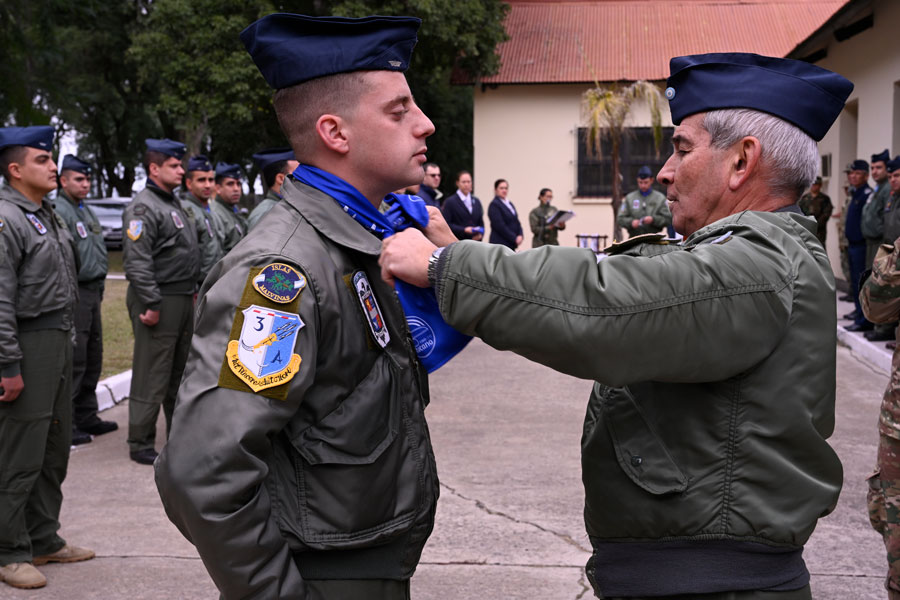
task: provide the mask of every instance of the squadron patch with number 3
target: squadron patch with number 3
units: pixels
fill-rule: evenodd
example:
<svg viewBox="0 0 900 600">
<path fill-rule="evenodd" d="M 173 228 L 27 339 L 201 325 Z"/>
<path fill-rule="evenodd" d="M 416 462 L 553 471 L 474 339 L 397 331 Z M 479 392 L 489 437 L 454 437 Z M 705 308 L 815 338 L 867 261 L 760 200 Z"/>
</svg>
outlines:
<svg viewBox="0 0 900 600">
<path fill-rule="evenodd" d="M 226 355 L 228 365 L 232 372 L 255 392 L 271 387 L 282 385 L 294 377 L 301 362 L 301 357 L 294 350 L 299 331 L 304 325 L 298 314 L 269 309 L 256 305 L 252 305 L 241 311 L 244 317 L 239 339 L 229 341 Z"/>
</svg>

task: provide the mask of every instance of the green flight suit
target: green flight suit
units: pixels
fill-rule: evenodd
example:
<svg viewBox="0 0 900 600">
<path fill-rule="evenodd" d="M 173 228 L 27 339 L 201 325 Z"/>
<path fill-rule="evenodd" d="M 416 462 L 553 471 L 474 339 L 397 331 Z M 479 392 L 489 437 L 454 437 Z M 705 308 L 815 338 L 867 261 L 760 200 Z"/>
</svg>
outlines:
<svg viewBox="0 0 900 600">
<path fill-rule="evenodd" d="M 268 189 L 264 198 L 253 210 L 248 217 L 247 222 L 248 229 L 252 230 L 262 217 L 272 209 L 278 202 L 282 200 L 282 196 Z"/>
<path fill-rule="evenodd" d="M 558 236 L 559 227 L 550 227 L 546 225 L 546 219 L 556 213 L 557 209 L 549 204 L 540 204 L 529 212 L 529 220 L 530 228 L 533 234 L 532 248 L 536 248 L 545 245 L 551 245 L 555 246 L 559 245 Z M 561 228 L 565 227 L 564 222 Z"/>
<path fill-rule="evenodd" d="M 198 289 L 212 268 L 225 254 L 213 223 L 213 218 L 210 205 L 204 206 L 190 191 L 184 191 L 180 197 L 180 203 L 182 208 L 195 225 L 201 256 L 198 280 Z"/>
<path fill-rule="evenodd" d="M 72 420 L 76 428 L 88 427 L 99 422 L 96 389 L 102 371 L 103 355 L 102 322 L 101 306 L 108 266 L 108 256 L 99 220 L 90 207 L 82 202 L 77 202 L 60 189 L 54 207 L 55 212 L 64 220 L 75 243 L 79 263 L 78 280 L 79 291 L 75 314 L 76 340 L 73 357 L 71 390 L 73 406 Z"/>
<path fill-rule="evenodd" d="M 666 197 L 658 191 L 651 189 L 647 196 L 643 196 L 638 189 L 626 195 L 621 204 L 616 219 L 617 226 L 626 229 L 630 237 L 650 233 L 657 233 L 672 223 L 672 216 L 667 206 Z M 631 226 L 634 219 L 640 220 L 649 215 L 653 220 L 651 224 L 641 224 L 636 228 Z"/>
<path fill-rule="evenodd" d="M 743 589 L 749 564 L 757 567 L 751 590 L 778 588 L 795 592 L 759 592 L 740 597 L 786 598 L 807 595 L 809 577 L 801 552 L 817 521 L 835 508 L 843 480 L 840 460 L 826 441 L 834 429 L 835 377 L 811 377 L 807 374 L 835 372 L 836 317 L 834 281 L 828 257 L 814 235 L 814 221 L 797 212 L 741 212 L 701 228 L 679 245 L 662 243 L 662 234 L 631 239 L 596 257 L 588 249 L 546 248 L 514 254 L 501 247 L 461 242 L 447 246 L 436 264 L 436 292 L 442 315 L 449 324 L 501 350 L 510 350 L 566 374 L 596 381 L 588 406 L 582 441 L 582 470 L 585 489 L 585 523 L 594 552 L 586 572 L 601 597 L 725 594 Z M 708 577 L 710 556 L 717 556 L 714 581 Z"/>
<path fill-rule="evenodd" d="M 224 253 L 226 254 L 247 234 L 247 226 L 245 221 L 241 215 L 237 212 L 238 205 L 231 205 L 222 200 L 218 195 L 210 204 L 211 211 L 215 217 L 214 225 L 218 227 L 217 231 Z"/>
<path fill-rule="evenodd" d="M 889 181 L 887 177 L 883 182 L 876 182 L 876 188 L 869 198 L 862 211 L 861 230 L 866 240 L 866 268 L 870 270 L 875 256 L 884 238 L 884 219 L 885 207 L 891 195 Z"/>
<path fill-rule="evenodd" d="M 0 403 L 0 565 L 31 561 L 33 557 L 55 552 L 66 544 L 58 534 L 62 497 L 61 486 L 66 475 L 72 431 L 71 368 L 77 280 L 73 242 L 63 221 L 55 214 L 48 200 L 38 206 L 7 184 L 0 188 L 0 373 L 4 377 L 23 376 L 24 390 L 13 402 Z"/>
<path fill-rule="evenodd" d="M 193 326 L 193 296 L 196 290 L 200 264 L 200 257 L 195 226 L 174 196 L 149 181 L 147 187 L 136 195 L 123 212 L 123 265 L 129 284 L 126 300 L 135 338 L 132 375 L 129 398 L 129 423 L 128 444 L 132 452 L 154 448 L 158 413 L 162 404 L 169 432 L 178 387 L 187 357 Z M 143 324 L 138 317 L 148 309 L 160 311 L 159 322 L 151 327 Z"/>
</svg>

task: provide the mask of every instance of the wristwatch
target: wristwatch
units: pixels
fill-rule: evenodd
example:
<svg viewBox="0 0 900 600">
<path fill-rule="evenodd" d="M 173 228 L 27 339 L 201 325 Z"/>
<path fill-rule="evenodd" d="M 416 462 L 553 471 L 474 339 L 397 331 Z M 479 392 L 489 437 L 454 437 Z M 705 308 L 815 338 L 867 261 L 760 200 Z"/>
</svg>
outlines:
<svg viewBox="0 0 900 600">
<path fill-rule="evenodd" d="M 431 255 L 429 259 L 427 271 L 428 284 L 433 288 L 436 282 L 437 270 L 437 266 L 441 253 L 444 251 L 445 247 L 438 247 Z"/>
</svg>

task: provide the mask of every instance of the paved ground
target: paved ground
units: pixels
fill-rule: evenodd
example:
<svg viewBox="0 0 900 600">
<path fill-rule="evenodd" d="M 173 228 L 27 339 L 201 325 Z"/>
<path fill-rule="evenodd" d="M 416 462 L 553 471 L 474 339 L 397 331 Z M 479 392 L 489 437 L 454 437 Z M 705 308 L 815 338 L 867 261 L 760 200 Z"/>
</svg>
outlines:
<svg viewBox="0 0 900 600">
<path fill-rule="evenodd" d="M 466 351 L 432 377 L 433 401 L 428 413 L 442 484 L 437 523 L 412 585 L 415 600 L 574 599 L 591 597 L 582 571 L 589 545 L 582 526 L 582 492 L 579 470 L 579 443 L 585 402 L 592 384 L 560 375 L 510 354 L 500 353 L 475 340 Z M 152 479 L 152 469 L 128 461 L 123 429 L 74 450 L 64 491 L 63 534 L 69 541 L 95 548 L 99 558 L 85 563 L 42 567 L 50 582 L 43 590 L 17 591 L 0 584 L 0 598 L 44 600 L 214 598 L 218 595 L 193 549 L 164 516 Z M 842 346 L 838 351 L 838 413 L 834 444 L 845 466 L 845 486 L 835 513 L 821 521 L 805 553 L 813 578 L 813 595 L 817 600 L 882 599 L 883 547 L 868 524 L 865 511 L 865 480 L 875 456 L 877 408 L 887 378 Z M 103 414 L 125 426 L 127 405 L 119 405 Z"/>
</svg>

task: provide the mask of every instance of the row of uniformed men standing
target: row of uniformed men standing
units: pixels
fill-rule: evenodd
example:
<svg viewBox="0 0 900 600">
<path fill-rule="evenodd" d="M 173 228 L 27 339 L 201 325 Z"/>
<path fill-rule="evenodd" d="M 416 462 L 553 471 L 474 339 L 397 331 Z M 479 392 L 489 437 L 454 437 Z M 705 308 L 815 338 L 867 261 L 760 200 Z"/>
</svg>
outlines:
<svg viewBox="0 0 900 600">
<path fill-rule="evenodd" d="M 237 208 L 242 192 L 240 167 L 222 162 L 214 168 L 207 157 L 200 155 L 189 158 L 186 170 L 181 162 L 187 150 L 183 144 L 167 139 L 148 139 L 144 163 L 147 174 L 147 185 L 126 208 L 123 214 L 123 265 L 129 284 L 126 300 L 135 338 L 132 375 L 129 399 L 129 426 L 128 441 L 131 459 L 142 464 L 152 464 L 157 455 L 155 447 L 156 422 L 161 405 L 169 429 L 178 388 L 187 358 L 193 327 L 193 302 L 195 294 L 212 267 L 244 237 L 280 199 L 281 186 L 285 178 L 298 165 L 289 149 L 266 150 L 252 156 L 262 172 L 268 188 L 265 198 L 245 220 Z"/>
</svg>

